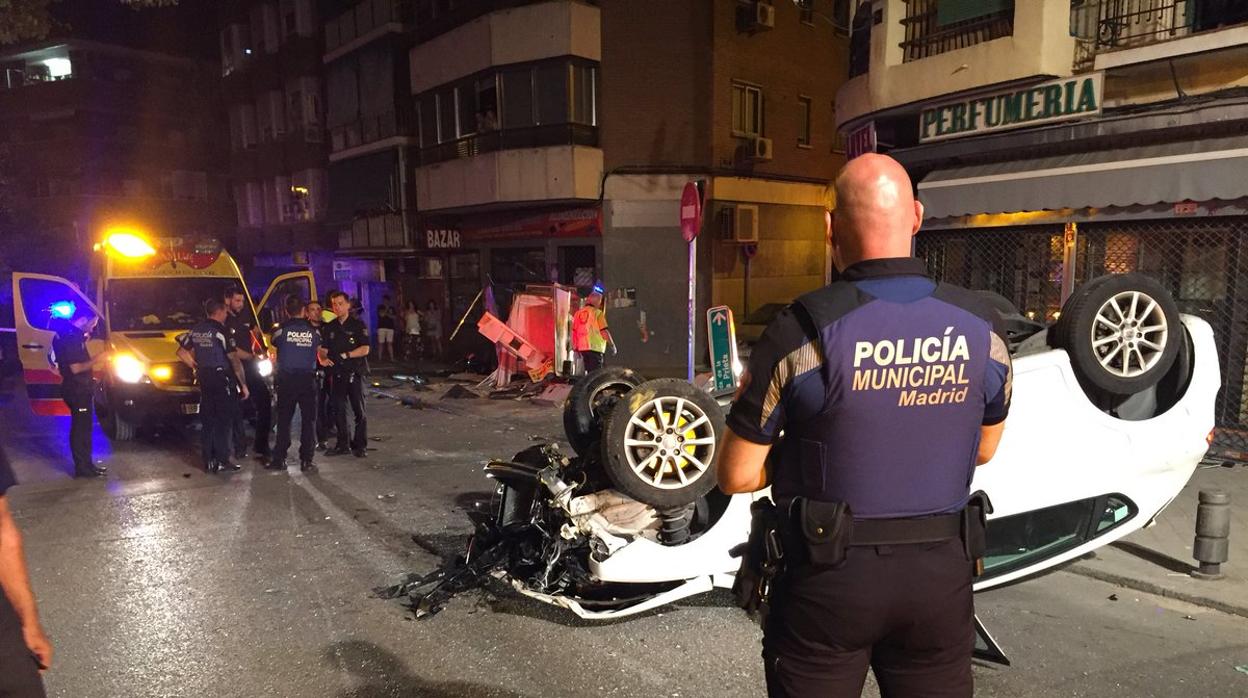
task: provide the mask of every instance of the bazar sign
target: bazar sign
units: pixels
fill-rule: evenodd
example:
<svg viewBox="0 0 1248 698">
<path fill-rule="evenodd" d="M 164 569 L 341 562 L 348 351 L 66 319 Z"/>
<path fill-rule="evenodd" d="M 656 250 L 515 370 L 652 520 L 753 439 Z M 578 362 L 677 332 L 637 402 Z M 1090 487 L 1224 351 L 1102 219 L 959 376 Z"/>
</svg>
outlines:
<svg viewBox="0 0 1248 698">
<path fill-rule="evenodd" d="M 924 109 L 920 116 L 920 142 L 926 142 L 1098 115 L 1102 108 L 1103 73 L 1097 73 L 1056 80 L 1005 92 L 969 98 Z"/>
<path fill-rule="evenodd" d="M 461 249 L 462 245 L 461 234 L 459 230 L 455 229 L 447 229 L 429 229 L 425 230 L 425 247 L 428 249 Z"/>
</svg>

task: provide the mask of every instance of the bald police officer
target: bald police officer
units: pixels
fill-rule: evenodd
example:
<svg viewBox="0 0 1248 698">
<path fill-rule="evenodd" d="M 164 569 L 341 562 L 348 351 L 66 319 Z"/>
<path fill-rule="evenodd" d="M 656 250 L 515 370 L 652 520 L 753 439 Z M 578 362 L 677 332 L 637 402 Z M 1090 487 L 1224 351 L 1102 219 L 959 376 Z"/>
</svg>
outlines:
<svg viewBox="0 0 1248 698">
<path fill-rule="evenodd" d="M 223 470 L 238 470 L 240 466 L 231 461 L 231 434 L 240 391 L 242 400 L 249 394 L 242 366 L 226 326 L 227 310 L 223 300 L 211 299 L 205 303 L 206 318 L 179 337 L 178 358 L 194 369 L 200 390 L 201 446 L 203 459 L 208 473 Z"/>
<path fill-rule="evenodd" d="M 287 320 L 273 333 L 272 342 L 276 360 L 277 424 L 277 435 L 272 457 L 266 468 L 284 471 L 291 440 L 291 428 L 295 407 L 299 409 L 301 423 L 300 460 L 300 471 L 315 470 L 314 459 L 316 441 L 318 388 L 316 374 L 321 346 L 320 332 L 305 318 L 305 305 L 302 300 L 292 296 L 286 302 Z"/>
<path fill-rule="evenodd" d="M 919 229 L 923 211 L 904 168 L 887 156 L 868 154 L 852 160 L 837 177 L 835 222 L 829 230 L 840 281 L 800 298 L 768 327 L 752 355 L 746 380 L 731 411 L 717 469 L 721 489 L 730 493 L 755 491 L 770 485 L 777 505 L 787 568 L 775 582 L 764 628 L 763 654 L 770 696 L 859 696 L 870 665 L 885 696 L 972 696 L 973 605 L 971 588 L 976 551 L 962 531 L 974 468 L 992 458 L 1002 432 L 1011 394 L 1011 364 L 998 315 L 972 292 L 928 279 L 921 261 L 910 256 L 911 238 Z"/>
</svg>

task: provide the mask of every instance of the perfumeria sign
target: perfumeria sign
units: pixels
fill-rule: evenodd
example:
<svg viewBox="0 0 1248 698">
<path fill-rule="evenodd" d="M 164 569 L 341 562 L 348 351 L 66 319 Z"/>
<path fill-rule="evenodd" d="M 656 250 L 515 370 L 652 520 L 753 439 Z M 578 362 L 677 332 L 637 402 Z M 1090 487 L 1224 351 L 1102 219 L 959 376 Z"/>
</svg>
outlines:
<svg viewBox="0 0 1248 698">
<path fill-rule="evenodd" d="M 1051 81 L 1009 91 L 979 96 L 934 106 L 923 110 L 920 117 L 920 142 L 927 142 L 1099 115 L 1102 108 L 1103 74 L 1099 72 Z"/>
</svg>

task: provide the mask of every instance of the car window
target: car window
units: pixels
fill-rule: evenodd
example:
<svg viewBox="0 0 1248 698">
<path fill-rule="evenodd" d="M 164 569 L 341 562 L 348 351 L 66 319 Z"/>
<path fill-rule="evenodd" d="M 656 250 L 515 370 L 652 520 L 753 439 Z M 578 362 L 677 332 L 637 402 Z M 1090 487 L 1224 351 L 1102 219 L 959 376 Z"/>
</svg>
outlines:
<svg viewBox="0 0 1248 698">
<path fill-rule="evenodd" d="M 1133 517 L 1137 512 L 1136 508 L 1125 496 L 1114 494 L 1071 502 L 1010 516 L 989 520 L 987 531 L 987 545 L 984 561 L 984 578 L 1001 575 L 1061 554 L 1111 530 Z"/>
</svg>

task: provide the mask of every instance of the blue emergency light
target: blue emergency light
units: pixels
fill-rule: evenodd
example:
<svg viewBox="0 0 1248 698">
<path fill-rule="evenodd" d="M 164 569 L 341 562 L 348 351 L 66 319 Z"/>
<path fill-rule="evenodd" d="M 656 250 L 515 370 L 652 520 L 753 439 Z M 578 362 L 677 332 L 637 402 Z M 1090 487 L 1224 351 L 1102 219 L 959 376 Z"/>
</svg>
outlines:
<svg viewBox="0 0 1248 698">
<path fill-rule="evenodd" d="M 70 319 L 75 315 L 76 309 L 76 305 L 71 301 L 58 301 L 49 306 L 50 315 L 54 318 L 61 319 Z"/>
<path fill-rule="evenodd" d="M 605 295 L 605 289 L 599 285 L 593 285 L 592 292 L 600 294 Z"/>
</svg>

